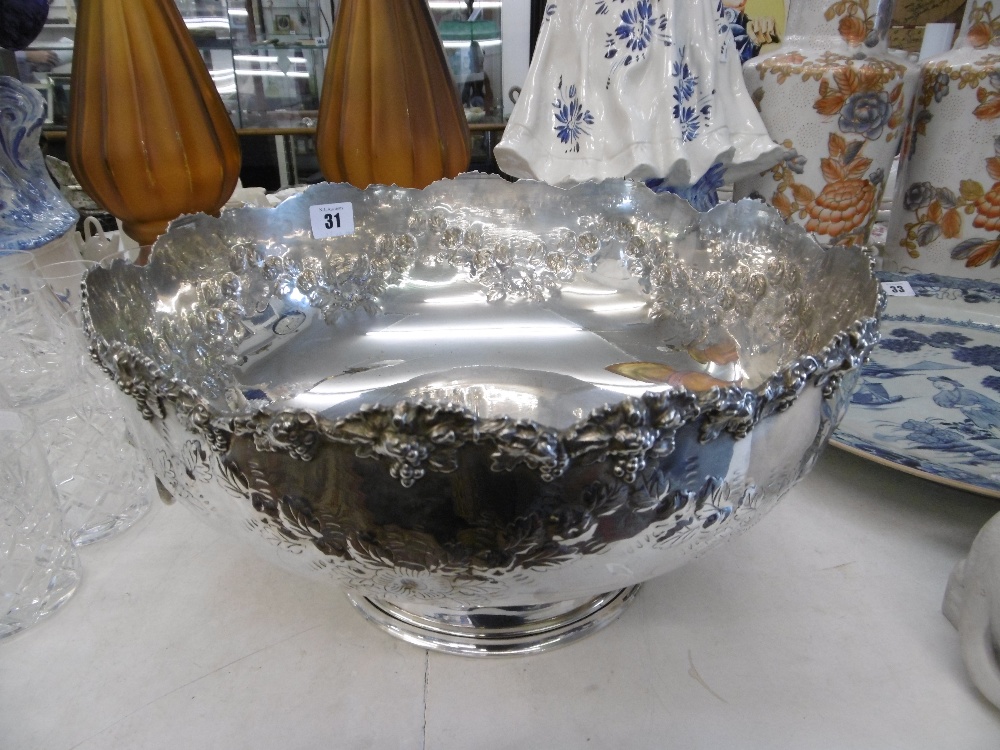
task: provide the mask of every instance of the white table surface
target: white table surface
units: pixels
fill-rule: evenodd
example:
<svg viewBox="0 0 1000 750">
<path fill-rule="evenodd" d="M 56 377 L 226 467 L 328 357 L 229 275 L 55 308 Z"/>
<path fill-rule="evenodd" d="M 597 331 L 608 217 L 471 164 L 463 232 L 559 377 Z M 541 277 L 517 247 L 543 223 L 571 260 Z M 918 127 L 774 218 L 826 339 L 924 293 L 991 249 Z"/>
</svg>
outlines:
<svg viewBox="0 0 1000 750">
<path fill-rule="evenodd" d="M 636 602 L 609 629 L 564 648 L 536 656 L 485 661 L 431 653 L 397 641 L 365 622 L 339 591 L 321 589 L 273 566 L 208 527 L 183 506 L 156 506 L 142 522 L 119 538 L 82 550 L 85 580 L 72 600 L 51 619 L 0 646 L 0 750 L 55 750 L 297 748 L 653 749 L 870 750 L 997 750 L 1000 746 L 1000 712 L 980 697 L 963 672 L 956 632 L 939 611 L 948 575 L 1000 502 L 926 482 L 830 448 L 813 471 L 761 523 L 741 537 L 643 587 Z"/>
</svg>

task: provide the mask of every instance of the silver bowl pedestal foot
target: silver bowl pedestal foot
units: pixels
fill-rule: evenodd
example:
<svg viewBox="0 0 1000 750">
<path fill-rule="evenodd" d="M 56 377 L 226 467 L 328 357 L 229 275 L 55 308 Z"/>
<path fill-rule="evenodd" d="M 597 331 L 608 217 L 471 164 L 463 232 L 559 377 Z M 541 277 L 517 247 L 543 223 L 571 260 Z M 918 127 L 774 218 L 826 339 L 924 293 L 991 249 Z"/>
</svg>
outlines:
<svg viewBox="0 0 1000 750">
<path fill-rule="evenodd" d="M 413 645 L 440 652 L 473 657 L 515 656 L 533 654 L 563 646 L 596 632 L 616 620 L 635 597 L 640 585 L 635 585 L 593 597 L 564 601 L 549 604 L 508 607 L 476 607 L 463 610 L 408 603 L 403 607 L 384 600 L 378 600 L 352 593 L 347 594 L 350 601 L 370 621 L 386 632 Z"/>
</svg>

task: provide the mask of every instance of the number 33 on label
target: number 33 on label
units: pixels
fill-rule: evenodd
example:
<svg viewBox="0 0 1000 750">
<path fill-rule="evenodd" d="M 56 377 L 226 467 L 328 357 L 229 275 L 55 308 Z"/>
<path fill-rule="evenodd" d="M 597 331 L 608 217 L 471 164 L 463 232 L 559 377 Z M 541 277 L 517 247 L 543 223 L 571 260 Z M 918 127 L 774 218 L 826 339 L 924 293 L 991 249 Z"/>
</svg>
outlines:
<svg viewBox="0 0 1000 750">
<path fill-rule="evenodd" d="M 908 281 L 896 281 L 890 282 L 881 282 L 882 287 L 888 296 L 915 296 L 915 293 Z"/>
<path fill-rule="evenodd" d="M 315 239 L 323 239 L 354 234 L 353 207 L 351 203 L 332 204 L 316 205 L 310 206 L 310 217 L 312 232 Z"/>
</svg>

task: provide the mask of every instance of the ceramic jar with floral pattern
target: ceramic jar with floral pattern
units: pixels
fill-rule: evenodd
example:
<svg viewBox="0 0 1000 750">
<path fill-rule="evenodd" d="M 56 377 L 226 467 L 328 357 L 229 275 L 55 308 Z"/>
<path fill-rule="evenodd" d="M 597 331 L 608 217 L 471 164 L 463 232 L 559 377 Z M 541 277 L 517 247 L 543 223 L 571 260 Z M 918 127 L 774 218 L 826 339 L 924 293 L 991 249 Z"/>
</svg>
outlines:
<svg viewBox="0 0 1000 750">
<path fill-rule="evenodd" d="M 890 271 L 934 273 L 955 277 L 976 277 L 1000 281 L 1000 7 L 987 0 L 969 0 L 955 49 L 923 60 L 916 96 L 904 140 L 885 251 L 884 267 Z"/>
<path fill-rule="evenodd" d="M 767 171 L 735 183 L 734 197 L 758 196 L 778 209 L 787 219 L 797 221 L 827 246 L 867 243 L 895 154 L 902 138 L 909 97 L 915 85 L 915 70 L 888 51 L 886 39 L 894 0 L 791 0 L 784 41 L 773 53 L 750 60 L 744 67 L 744 77 L 772 137 L 788 149 L 784 161 Z"/>
</svg>

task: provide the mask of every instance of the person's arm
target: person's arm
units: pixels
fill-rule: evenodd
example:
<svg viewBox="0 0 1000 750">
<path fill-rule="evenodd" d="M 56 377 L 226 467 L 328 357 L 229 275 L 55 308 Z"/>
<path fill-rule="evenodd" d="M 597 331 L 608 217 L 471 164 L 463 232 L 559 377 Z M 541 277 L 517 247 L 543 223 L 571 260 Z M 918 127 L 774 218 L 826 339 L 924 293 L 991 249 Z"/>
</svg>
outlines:
<svg viewBox="0 0 1000 750">
<path fill-rule="evenodd" d="M 49 50 L 32 50 L 30 49 L 23 52 L 26 60 L 33 70 L 48 69 L 53 67 L 59 64 L 59 56 L 55 51 Z"/>
</svg>

